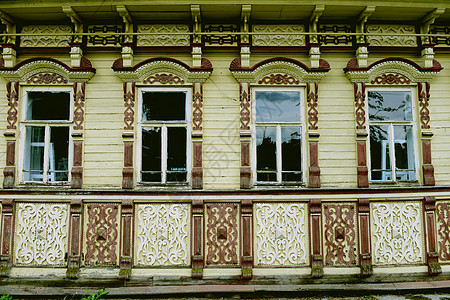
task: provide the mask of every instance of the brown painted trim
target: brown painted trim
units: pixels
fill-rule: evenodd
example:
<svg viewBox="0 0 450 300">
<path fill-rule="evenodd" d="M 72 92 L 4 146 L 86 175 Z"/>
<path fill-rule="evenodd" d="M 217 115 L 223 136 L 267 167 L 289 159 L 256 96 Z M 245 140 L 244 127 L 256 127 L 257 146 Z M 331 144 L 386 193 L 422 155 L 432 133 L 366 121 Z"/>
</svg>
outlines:
<svg viewBox="0 0 450 300">
<path fill-rule="evenodd" d="M 83 201 L 77 199 L 71 201 L 70 206 L 70 226 L 69 231 L 70 235 L 69 239 L 68 268 L 66 274 L 67 278 L 72 279 L 77 279 L 81 262 L 81 248 L 82 240 L 81 242 L 83 226 L 82 221 Z"/>
<path fill-rule="evenodd" d="M 367 199 L 358 199 L 357 207 L 358 209 L 359 248 L 359 258 L 360 272 L 360 276 L 369 276 L 373 274 L 373 267 L 371 261 L 371 256 L 370 233 L 370 201 Z"/>
<path fill-rule="evenodd" d="M 322 203 L 320 199 L 311 199 L 309 202 L 310 226 L 311 242 L 311 278 L 318 278 L 322 277 L 324 273 L 323 268 L 323 264 L 322 243 L 323 245 L 322 236 Z"/>
<path fill-rule="evenodd" d="M 358 187 L 360 188 L 369 186 L 368 173 L 367 161 L 366 146 L 366 141 L 357 141 L 357 159 L 358 163 L 357 170 L 357 179 Z"/>
<path fill-rule="evenodd" d="M 252 200 L 246 200 L 241 200 L 241 235 L 242 239 L 241 243 L 242 247 L 241 252 L 242 253 L 241 260 L 241 272 L 242 279 L 251 279 L 253 274 L 252 275 L 253 259 L 253 241 L 252 243 L 253 235 L 253 205 Z"/>
<path fill-rule="evenodd" d="M 123 59 L 121 58 L 117 59 L 113 64 L 111 68 L 115 71 L 122 71 L 134 72 L 139 68 L 147 64 L 157 61 L 165 61 L 177 64 L 186 69 L 190 72 L 212 72 L 213 70 L 211 62 L 205 58 L 202 58 L 201 65 L 199 68 L 195 67 L 191 67 L 183 62 L 173 58 L 163 57 L 154 57 L 156 58 L 151 58 L 143 61 L 139 63 L 132 67 L 123 67 Z"/>
<path fill-rule="evenodd" d="M 319 68 L 311 68 L 299 61 L 291 58 L 285 57 L 274 57 L 276 58 L 271 58 L 260 62 L 251 67 L 247 68 L 242 67 L 240 58 L 235 58 L 231 63 L 229 69 L 231 71 L 244 71 L 251 72 L 269 63 L 280 62 L 286 62 L 291 63 L 301 68 L 307 72 L 327 72 L 330 70 L 330 66 L 328 62 L 320 58 L 319 64 Z"/>
<path fill-rule="evenodd" d="M 131 275 L 133 246 L 132 239 L 133 210 L 133 201 L 128 199 L 122 201 L 121 208 L 121 216 L 122 220 L 121 229 L 121 249 L 119 265 L 120 265 L 119 278 L 121 280 L 129 280 Z"/>
<path fill-rule="evenodd" d="M 82 58 L 80 67 L 78 68 L 74 68 L 70 67 L 61 61 L 53 58 L 45 57 L 32 57 L 34 58 L 27 59 L 17 64 L 13 67 L 11 68 L 7 68 L 3 66 L 5 65 L 0 65 L 0 71 L 16 71 L 21 67 L 27 64 L 32 63 L 38 61 L 42 61 L 56 64 L 66 69 L 67 71 L 72 72 L 90 72 L 95 73 L 96 69 L 92 67 L 92 65 L 90 61 L 85 57 Z"/>
<path fill-rule="evenodd" d="M 7 141 L 6 152 L 6 166 L 3 171 L 4 176 L 3 187 L 4 188 L 13 188 L 15 183 L 15 175 L 16 171 L 15 162 L 15 153 L 16 141 Z"/>
<path fill-rule="evenodd" d="M 202 200 L 196 199 L 192 201 L 191 212 L 192 210 L 192 270 L 191 274 L 192 278 L 200 279 L 203 277 L 204 259 L 204 246 L 203 248 L 204 240 L 203 231 L 204 205 Z"/>
<path fill-rule="evenodd" d="M 204 144 L 200 141 L 196 141 L 192 143 L 193 145 L 193 166 L 191 174 L 192 180 L 192 188 L 195 189 L 202 189 L 203 187 L 203 178 L 202 157 L 202 144 Z"/>
<path fill-rule="evenodd" d="M 434 186 L 435 184 L 434 167 L 432 164 L 431 159 L 431 141 L 429 140 L 422 140 L 422 149 L 423 163 L 422 167 L 423 179 L 423 184 L 427 186 Z"/>
<path fill-rule="evenodd" d="M 428 273 L 431 275 L 436 275 L 442 273 L 442 269 L 439 263 L 439 257 L 437 247 L 436 217 L 436 197 L 424 197 L 423 202 L 424 214 L 425 222 L 424 231 L 426 247 L 427 256 L 426 257 L 426 262 L 428 266 Z"/>
<path fill-rule="evenodd" d="M 406 63 L 410 65 L 416 69 L 420 72 L 430 72 L 428 71 L 438 72 L 443 69 L 441 65 L 437 60 L 433 60 L 433 67 L 429 68 L 423 68 L 419 65 L 413 61 L 410 60 L 402 57 L 388 57 L 390 58 L 385 58 L 377 61 L 373 63 L 367 67 L 363 68 L 359 67 L 358 62 L 356 58 L 351 59 L 348 63 L 346 68 L 344 68 L 344 72 L 354 71 L 358 71 L 367 72 L 373 67 L 379 64 L 386 62 L 394 61 L 398 61 Z"/>
<path fill-rule="evenodd" d="M 309 142 L 310 165 L 309 168 L 309 187 L 314 188 L 320 188 L 321 183 L 320 182 L 320 170 L 318 156 L 318 142 Z"/>
<path fill-rule="evenodd" d="M 15 205 L 14 200 L 10 199 L 5 199 L 1 201 L 2 205 L 1 222 L 2 222 L 1 227 L 2 231 L 1 240 L 0 268 L 0 277 L 8 276 L 12 265 L 12 246 L 13 238 L 12 240 L 14 225 L 14 209 Z"/>
</svg>

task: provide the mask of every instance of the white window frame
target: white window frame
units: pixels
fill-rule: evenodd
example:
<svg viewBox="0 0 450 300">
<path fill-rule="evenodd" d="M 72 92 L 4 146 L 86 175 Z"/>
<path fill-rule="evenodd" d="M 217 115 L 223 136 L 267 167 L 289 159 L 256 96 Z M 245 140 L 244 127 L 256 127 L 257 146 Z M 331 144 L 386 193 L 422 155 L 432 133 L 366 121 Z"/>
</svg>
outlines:
<svg viewBox="0 0 450 300">
<path fill-rule="evenodd" d="M 19 157 L 19 182 L 22 184 L 30 183 L 37 184 L 49 184 L 54 185 L 67 184 L 71 182 L 71 173 L 73 158 L 73 141 L 72 137 L 73 123 L 73 91 L 72 87 L 64 86 L 22 86 L 20 91 L 21 95 L 19 102 L 21 106 L 20 138 Z M 68 92 L 70 97 L 69 106 L 69 120 L 65 121 L 55 120 L 26 120 L 26 116 L 28 103 L 28 92 Z M 43 181 L 24 181 L 24 172 L 23 172 L 25 157 L 26 128 L 30 126 L 40 126 L 45 127 L 44 146 L 43 177 Z M 69 127 L 68 169 L 68 181 L 48 181 L 49 174 L 49 170 L 48 166 L 49 162 L 50 134 L 50 127 Z"/>
<path fill-rule="evenodd" d="M 192 91 L 192 87 L 177 87 L 142 87 L 138 89 L 138 103 L 137 140 L 136 159 L 137 181 L 138 184 L 147 185 L 183 185 L 190 184 L 191 180 L 192 157 L 191 126 L 191 111 Z M 185 113 L 186 118 L 185 122 L 173 121 L 142 121 L 143 98 L 142 96 L 144 92 L 186 92 Z M 167 182 L 167 178 L 166 174 L 167 170 L 167 128 L 172 126 L 178 128 L 181 124 L 186 126 L 186 170 L 186 181 L 180 182 Z M 146 127 L 161 127 L 161 166 L 162 178 L 161 182 L 154 182 L 142 181 L 142 129 Z"/>
<path fill-rule="evenodd" d="M 367 100 L 365 105 L 366 111 L 367 129 L 369 136 L 367 140 L 367 158 L 369 182 L 374 183 L 388 183 L 411 182 L 419 182 L 419 155 L 418 140 L 417 117 L 417 108 L 416 104 L 417 98 L 416 87 L 411 86 L 409 87 L 366 87 L 366 97 Z M 369 117 L 369 103 L 368 93 L 372 91 L 377 91 L 384 92 L 388 91 L 397 92 L 410 92 L 411 98 L 411 105 L 412 121 L 371 121 Z M 389 130 L 389 153 L 392 172 L 392 180 L 372 180 L 371 156 L 370 141 L 370 125 L 388 126 Z M 415 175 L 415 180 L 397 180 L 396 173 L 395 151 L 394 128 L 397 125 L 412 126 L 413 136 L 413 140 Z"/>
<path fill-rule="evenodd" d="M 302 185 L 302 186 L 306 184 L 306 165 L 307 161 L 306 144 L 306 133 L 305 110 L 305 105 L 304 107 L 306 92 L 304 87 L 292 88 L 283 87 L 277 88 L 252 87 L 251 95 L 252 97 L 252 122 L 251 126 L 252 144 L 252 154 L 251 159 L 253 183 L 255 185 L 290 185 L 295 186 Z M 256 92 L 299 92 L 300 98 L 300 122 L 256 122 Z M 256 129 L 257 126 L 276 126 L 277 136 L 276 146 L 277 170 L 277 181 L 257 181 L 257 152 Z M 297 181 L 282 181 L 282 153 L 281 149 L 282 145 L 281 136 L 281 126 L 301 126 L 301 166 L 302 178 L 301 182 Z"/>
</svg>

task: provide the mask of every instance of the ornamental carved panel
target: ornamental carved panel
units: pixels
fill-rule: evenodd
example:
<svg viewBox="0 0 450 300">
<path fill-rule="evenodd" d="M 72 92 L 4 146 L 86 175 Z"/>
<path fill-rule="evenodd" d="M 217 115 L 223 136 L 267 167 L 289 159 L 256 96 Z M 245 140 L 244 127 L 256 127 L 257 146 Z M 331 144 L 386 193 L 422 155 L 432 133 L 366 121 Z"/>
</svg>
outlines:
<svg viewBox="0 0 450 300">
<path fill-rule="evenodd" d="M 255 244 L 254 249 L 255 261 L 255 265 L 277 265 L 281 266 L 298 265 L 303 265 L 308 263 L 309 248 L 308 229 L 308 223 L 306 211 L 307 205 L 302 203 L 259 203 L 255 205 L 255 227 L 254 231 L 255 235 L 254 240 Z"/>
<path fill-rule="evenodd" d="M 67 84 L 67 80 L 65 78 L 58 74 L 54 73 L 39 73 L 29 78 L 27 81 L 28 84 L 32 83 L 33 84 Z"/>
<path fill-rule="evenodd" d="M 357 264 L 357 242 L 355 205 L 351 204 L 323 204 L 324 236 L 324 245 L 325 265 L 353 265 Z"/>
<path fill-rule="evenodd" d="M 85 265 L 95 266 L 100 265 L 116 265 L 117 263 L 118 240 L 119 232 L 119 219 L 118 215 L 119 209 L 119 204 L 87 204 L 86 214 L 85 219 L 86 219 L 85 246 Z"/>
<path fill-rule="evenodd" d="M 18 203 L 16 215 L 15 242 L 14 247 L 15 251 L 14 262 L 17 265 L 38 265 L 43 266 L 47 265 L 56 266 L 60 266 L 65 265 L 65 255 L 67 251 L 68 239 L 68 205 L 64 204 L 42 204 Z"/>
<path fill-rule="evenodd" d="M 9 110 L 8 108 L 7 118 L 8 126 L 7 124 L 7 129 L 16 129 L 16 127 L 18 111 L 17 106 L 18 108 L 18 96 L 19 82 L 7 82 L 6 86 L 7 90 L 7 95 Z"/>
<path fill-rule="evenodd" d="M 418 85 L 419 102 L 420 110 L 420 114 L 421 128 L 424 129 L 430 129 L 430 112 L 428 106 L 429 108 L 430 90 L 430 83 L 428 82 L 424 82 L 426 83 L 419 82 Z"/>
<path fill-rule="evenodd" d="M 373 84 L 410 84 L 411 82 L 408 78 L 400 74 L 395 74 L 390 73 L 386 74 L 383 74 L 376 77 L 370 82 Z"/>
<path fill-rule="evenodd" d="M 431 43 L 436 45 L 440 47 L 443 46 L 447 47 L 450 46 L 450 38 L 448 35 L 450 32 L 450 27 L 444 26 L 430 26 L 429 34 L 442 34 L 442 36 L 434 36 L 430 37 Z"/>
<path fill-rule="evenodd" d="M 320 24 L 318 32 L 325 33 L 333 33 L 333 35 L 323 35 L 318 36 L 318 40 L 321 44 L 329 46 L 338 45 L 352 45 L 353 39 L 352 35 L 346 35 L 346 33 L 352 33 L 352 26 L 344 24 L 343 25 L 333 24 Z M 334 35 L 336 33 L 342 33 L 342 35 Z"/>
<path fill-rule="evenodd" d="M 252 45 L 255 46 L 305 46 L 305 39 L 304 35 L 298 35 L 290 34 L 282 35 L 284 34 L 268 35 L 258 35 L 257 32 L 266 33 L 280 32 L 287 33 L 304 32 L 306 28 L 302 25 L 253 25 L 251 30 L 255 33 L 252 38 Z"/>
<path fill-rule="evenodd" d="M 367 43 L 370 43 L 371 46 L 400 46 L 404 47 L 406 46 L 417 47 L 417 41 L 415 36 L 399 36 L 395 34 L 415 34 L 415 26 L 409 25 L 366 25 L 366 33 L 385 33 L 390 35 L 384 36 L 367 36 Z"/>
<path fill-rule="evenodd" d="M 145 46 L 149 47 L 162 46 L 178 46 L 176 47 L 185 46 L 190 46 L 189 26 L 180 24 L 176 25 L 166 24 L 165 25 L 159 24 L 152 25 L 137 25 L 137 32 L 142 34 L 137 35 L 137 46 Z M 145 35 L 145 33 L 151 33 L 156 35 Z M 172 34 L 177 32 L 177 35 Z M 185 35 L 181 33 L 188 33 Z"/>
<path fill-rule="evenodd" d="M 450 261 L 450 202 L 438 202 L 436 205 L 437 227 L 437 239 L 438 247 L 439 261 L 446 262 Z"/>
<path fill-rule="evenodd" d="M 137 265 L 156 266 L 185 266 L 190 264 L 190 206 L 187 204 L 140 204 L 135 206 L 137 207 L 137 216 L 135 228 L 136 236 L 135 260 Z"/>
<path fill-rule="evenodd" d="M 73 119 L 74 123 L 74 130 L 83 130 L 84 115 L 85 93 L 85 83 L 83 82 L 79 84 L 76 81 L 73 85 L 74 97 L 74 115 Z"/>
<path fill-rule="evenodd" d="M 251 117 L 250 107 L 251 103 L 250 102 L 250 85 L 241 83 L 240 84 L 240 130 L 249 130 L 250 128 L 250 119 L 251 121 L 250 115 Z"/>
<path fill-rule="evenodd" d="M 205 205 L 206 209 L 205 227 L 206 233 L 206 265 L 239 265 L 239 228 L 238 224 L 239 216 L 239 205 L 235 203 L 210 203 Z"/>
<path fill-rule="evenodd" d="M 21 32 L 23 34 L 32 34 L 29 36 L 25 35 L 20 37 L 20 46 L 23 47 L 69 47 L 69 43 L 71 42 L 71 35 L 59 35 L 55 36 L 54 34 L 72 33 L 72 29 L 71 26 L 63 25 L 31 25 L 29 26 L 23 26 Z M 38 36 L 33 34 L 45 34 Z"/>
<path fill-rule="evenodd" d="M 424 259 L 423 226 L 423 221 L 421 203 L 417 202 L 386 202 L 382 203 L 373 203 L 371 209 L 372 248 L 374 264 L 379 265 L 422 263 Z"/>
</svg>

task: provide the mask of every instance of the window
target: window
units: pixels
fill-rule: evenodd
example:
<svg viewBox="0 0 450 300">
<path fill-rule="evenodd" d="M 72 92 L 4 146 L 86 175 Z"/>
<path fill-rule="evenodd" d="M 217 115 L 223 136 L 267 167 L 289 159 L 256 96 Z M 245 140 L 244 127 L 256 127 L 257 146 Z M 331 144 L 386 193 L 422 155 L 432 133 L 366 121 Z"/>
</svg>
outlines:
<svg viewBox="0 0 450 300">
<path fill-rule="evenodd" d="M 254 126 L 253 130 L 254 142 L 254 158 L 253 163 L 254 177 L 257 183 L 299 183 L 304 182 L 303 166 L 305 165 L 303 155 L 304 133 L 305 127 L 303 123 L 302 102 L 302 94 L 300 90 L 276 90 L 256 89 L 253 94 L 254 100 Z"/>
<path fill-rule="evenodd" d="M 69 181 L 70 134 L 71 126 L 71 101 L 72 97 L 70 88 L 40 88 L 32 87 L 23 89 L 24 105 L 23 121 L 21 123 L 21 134 L 22 138 L 21 157 L 21 177 L 24 182 L 41 182 L 46 183 L 65 182 Z"/>
<path fill-rule="evenodd" d="M 368 91 L 368 104 L 370 145 L 371 181 L 412 181 L 418 178 L 417 174 L 416 144 L 415 140 L 416 124 L 414 118 L 413 94 L 411 89 L 393 89 L 385 90 L 372 90 Z"/>
<path fill-rule="evenodd" d="M 190 171 L 190 145 L 189 107 L 187 99 L 190 99 L 190 90 L 186 89 L 174 89 L 161 90 L 153 89 L 142 89 L 140 95 L 141 120 L 140 125 L 140 147 L 138 155 L 141 158 L 139 176 L 139 181 L 143 183 L 181 183 L 189 181 Z"/>
</svg>

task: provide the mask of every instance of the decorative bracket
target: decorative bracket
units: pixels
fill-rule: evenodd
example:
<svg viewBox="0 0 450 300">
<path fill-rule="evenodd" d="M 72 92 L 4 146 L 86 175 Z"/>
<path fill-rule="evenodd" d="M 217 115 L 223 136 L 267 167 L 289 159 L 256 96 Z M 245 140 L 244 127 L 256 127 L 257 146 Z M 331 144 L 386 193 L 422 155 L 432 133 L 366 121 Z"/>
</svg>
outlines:
<svg viewBox="0 0 450 300">
<path fill-rule="evenodd" d="M 445 8 L 436 8 L 425 16 L 421 21 L 420 29 L 420 33 L 423 34 L 428 34 L 430 26 L 432 25 L 439 16 L 445 12 Z M 430 44 L 430 37 L 428 36 L 422 36 L 421 39 L 422 45 L 426 44 Z"/>
<path fill-rule="evenodd" d="M 319 68 L 320 66 L 320 54 L 321 56 L 320 47 L 320 42 L 319 44 L 317 35 L 311 35 L 309 39 L 309 45 L 310 47 L 309 52 L 310 62 L 311 68 Z M 314 10 L 310 18 L 310 22 L 309 31 L 313 33 L 317 33 L 318 29 L 318 28 L 317 24 L 320 17 L 325 9 L 325 5 L 316 5 Z"/>
<path fill-rule="evenodd" d="M 82 35 L 75 35 L 71 44 L 70 54 L 71 60 L 71 67 L 80 67 L 81 61 L 82 55 L 83 57 L 83 52 L 81 48 L 82 40 Z M 70 6 L 63 6 L 62 9 L 65 14 L 69 17 L 71 21 L 74 25 L 74 32 L 78 34 L 83 33 L 83 25 L 81 19 L 75 10 Z"/>
<path fill-rule="evenodd" d="M 250 67 L 250 39 L 249 35 L 242 35 L 241 38 L 241 65 L 244 67 Z M 246 33 L 249 32 L 249 22 L 251 11 L 251 5 L 242 5 L 241 18 L 242 25 L 241 26 L 241 31 Z"/>
<path fill-rule="evenodd" d="M 191 5 L 191 12 L 193 23 L 193 30 L 194 34 L 192 40 L 192 53 L 191 51 L 193 62 L 193 67 L 199 67 L 201 66 L 202 56 L 202 51 L 201 36 L 196 33 L 201 33 L 201 16 L 200 5 Z"/>
<path fill-rule="evenodd" d="M 16 25 L 12 17 L 5 13 L 1 11 L 0 12 L 0 20 L 5 26 L 6 24 L 6 32 L 9 34 L 16 33 Z M 9 36 L 6 41 L 7 44 L 15 44 L 16 37 L 14 36 Z"/>
<path fill-rule="evenodd" d="M 122 53 L 123 63 L 124 67 L 132 67 L 133 65 L 133 48 L 131 47 L 133 40 L 133 36 L 131 35 L 126 35 L 124 38 L 124 42 L 122 46 Z M 117 5 L 116 8 L 119 14 L 122 18 L 125 25 L 125 33 L 133 33 L 133 24 L 131 16 L 128 10 L 125 5 Z"/>
<path fill-rule="evenodd" d="M 10 36 L 6 38 L 6 43 L 2 45 L 3 49 L 2 56 L 3 54 L 4 66 L 7 67 L 13 67 L 16 63 L 16 52 L 15 45 L 16 37 L 14 36 Z M 1 11 L 0 12 L 0 21 L 4 24 L 6 25 L 6 31 L 9 35 L 10 34 L 16 33 L 16 26 L 12 18 L 7 14 Z"/>
<path fill-rule="evenodd" d="M 356 54 L 358 65 L 361 67 L 366 67 L 368 63 L 367 61 L 368 57 L 368 45 L 365 41 L 365 36 L 361 34 L 361 35 L 356 36 L 356 43 L 357 47 Z M 372 15 L 375 10 L 376 6 L 367 6 L 360 14 L 357 19 L 356 32 L 359 33 L 364 33 L 365 29 L 365 24 L 370 16 Z"/>
</svg>

